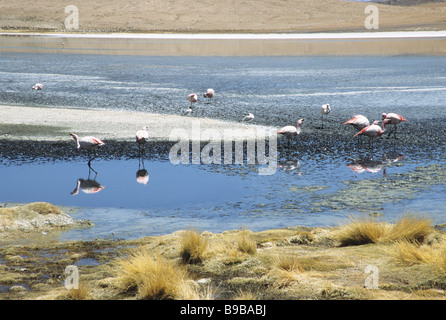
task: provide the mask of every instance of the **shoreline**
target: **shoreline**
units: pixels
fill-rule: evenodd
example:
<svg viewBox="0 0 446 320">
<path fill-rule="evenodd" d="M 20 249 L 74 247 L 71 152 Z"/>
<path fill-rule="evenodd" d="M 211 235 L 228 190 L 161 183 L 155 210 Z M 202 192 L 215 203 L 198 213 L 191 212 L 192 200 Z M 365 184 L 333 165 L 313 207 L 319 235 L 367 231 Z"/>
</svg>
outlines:
<svg viewBox="0 0 446 320">
<path fill-rule="evenodd" d="M 138 33 L 128 32 L 99 32 L 95 33 L 79 32 L 34 32 L 30 30 L 23 32 L 0 32 L 0 36 L 17 36 L 50 37 L 79 38 L 97 38 L 120 39 L 184 39 L 191 40 L 196 39 L 213 40 L 235 40 L 239 39 L 244 40 L 263 40 L 267 39 L 278 40 L 282 39 L 289 40 L 300 40 L 317 39 L 321 40 L 338 39 L 366 39 L 389 38 L 393 39 L 404 38 L 441 38 L 446 37 L 446 30 L 418 31 L 375 31 L 353 32 L 311 32 L 305 33 L 283 32 L 237 32 L 233 33 L 221 32 L 216 33 L 212 32 L 181 33 L 177 32 L 142 32 Z"/>
<path fill-rule="evenodd" d="M 63 54 L 143 55 L 150 56 L 305 56 L 346 55 L 350 56 L 361 55 L 446 55 L 446 31 L 402 31 L 394 32 L 368 31 L 366 32 L 320 33 L 168 33 L 64 33 L 6 32 L 0 33 L 0 52 L 21 52 Z"/>
</svg>

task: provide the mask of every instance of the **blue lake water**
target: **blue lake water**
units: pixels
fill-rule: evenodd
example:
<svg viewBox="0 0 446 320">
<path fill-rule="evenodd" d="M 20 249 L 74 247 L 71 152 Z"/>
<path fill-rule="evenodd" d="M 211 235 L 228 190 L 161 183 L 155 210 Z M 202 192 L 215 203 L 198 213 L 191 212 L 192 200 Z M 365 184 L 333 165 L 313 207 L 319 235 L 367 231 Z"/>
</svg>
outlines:
<svg viewBox="0 0 446 320">
<path fill-rule="evenodd" d="M 298 225 L 329 226 L 345 221 L 347 215 L 353 213 L 377 213 L 390 220 L 407 213 L 419 213 L 431 217 L 435 223 L 445 223 L 446 194 L 445 143 L 440 130 L 446 118 L 446 57 L 435 56 L 349 57 L 173 57 L 115 56 L 58 54 L 4 53 L 0 55 L 0 104 L 9 105 L 119 109 L 170 114 L 179 114 L 188 104 L 186 97 L 191 91 L 201 95 L 209 87 L 215 88 L 216 96 L 211 104 L 204 105 L 202 98 L 196 111 L 199 116 L 236 121 L 248 111 L 256 114 L 256 123 L 273 126 L 292 124 L 299 116 L 306 119 L 303 129 L 304 148 L 287 156 L 285 152 L 281 153 L 276 173 L 270 176 L 260 176 L 256 165 L 174 165 L 167 159 L 144 159 L 144 166 L 148 175 L 147 184 L 137 182 L 137 171 L 142 168 L 138 158 L 120 159 L 95 159 L 92 166 L 98 173 L 91 172 L 83 159 L 60 161 L 43 157 L 37 161 L 4 161 L 0 169 L 0 203 L 46 201 L 59 205 L 80 208 L 71 214 L 76 219 L 91 219 L 96 225 L 90 229 L 72 230 L 61 233 L 60 239 L 90 239 L 100 237 L 135 238 L 146 235 L 162 234 L 188 228 L 218 232 L 243 227 L 253 230 L 260 230 Z M 413 136 L 414 142 L 409 139 L 394 145 L 391 139 L 381 141 L 370 150 L 364 145 L 351 143 L 352 131 L 342 127 L 342 122 L 359 112 L 372 119 L 379 119 L 382 112 L 391 111 L 404 115 L 410 122 L 399 126 L 402 137 Z M 327 141 L 324 148 L 319 147 L 321 137 L 319 108 L 322 103 L 330 103 L 333 109 L 326 128 Z M 74 192 L 79 179 L 94 181 L 105 188 L 96 193 Z M 37 95 L 29 88 L 36 82 L 45 83 L 45 90 Z M 335 136 L 348 130 L 349 140 Z M 319 142 L 312 148 L 313 134 Z"/>
</svg>

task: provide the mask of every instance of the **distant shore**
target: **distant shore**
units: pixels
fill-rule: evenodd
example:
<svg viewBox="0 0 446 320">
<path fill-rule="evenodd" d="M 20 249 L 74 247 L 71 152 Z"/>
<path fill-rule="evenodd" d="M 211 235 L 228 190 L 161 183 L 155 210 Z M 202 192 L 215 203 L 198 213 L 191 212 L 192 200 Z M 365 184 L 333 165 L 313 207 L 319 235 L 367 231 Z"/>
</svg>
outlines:
<svg viewBox="0 0 446 320">
<path fill-rule="evenodd" d="M 283 33 L 279 32 L 259 33 L 138 33 L 112 32 L 108 33 L 104 32 L 93 33 L 77 32 L 0 32 L 0 36 L 23 36 L 46 37 L 83 38 L 132 39 L 178 39 L 201 40 L 264 40 L 268 39 L 275 40 L 316 40 L 351 39 L 390 39 L 413 38 L 442 38 L 446 37 L 446 30 L 439 30 L 435 31 L 386 31 L 382 32 L 378 31 L 360 32 L 334 32 L 312 33 Z"/>
<path fill-rule="evenodd" d="M 68 33 L 0 32 L 0 52 L 22 52 L 43 53 L 128 55 L 171 56 L 300 56 L 337 55 L 404 55 L 408 54 L 423 55 L 446 55 L 446 31 L 410 31 L 406 32 L 364 32 L 340 33 L 220 33 Z"/>
</svg>

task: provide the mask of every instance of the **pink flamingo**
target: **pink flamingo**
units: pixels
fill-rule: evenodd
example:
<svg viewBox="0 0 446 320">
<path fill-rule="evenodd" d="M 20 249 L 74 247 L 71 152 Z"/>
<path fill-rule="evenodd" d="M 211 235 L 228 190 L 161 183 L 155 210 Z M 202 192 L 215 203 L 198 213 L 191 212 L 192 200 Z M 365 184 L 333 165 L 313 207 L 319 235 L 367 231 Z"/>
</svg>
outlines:
<svg viewBox="0 0 446 320">
<path fill-rule="evenodd" d="M 37 90 L 35 91 L 43 90 L 44 87 L 43 84 L 39 83 L 36 83 L 33 87 L 32 85 L 32 90 Z"/>
<path fill-rule="evenodd" d="M 37 96 L 37 92 L 43 90 L 44 87 L 43 84 L 39 83 L 36 83 L 36 84 L 32 86 L 32 90 L 35 90 L 36 92 L 35 96 L 34 97 L 35 100 Z"/>
<path fill-rule="evenodd" d="M 138 145 L 140 153 L 141 153 L 141 149 L 148 140 L 149 136 L 147 129 L 147 126 L 144 126 L 142 129 L 137 131 L 135 137 L 136 142 Z"/>
<path fill-rule="evenodd" d="M 203 97 L 207 98 L 210 104 L 210 100 L 214 97 L 215 93 L 215 92 L 212 88 L 208 88 L 210 89 L 207 89 L 206 93 L 203 94 Z"/>
<path fill-rule="evenodd" d="M 89 158 L 88 166 L 94 171 L 91 167 L 91 162 L 96 156 L 96 149 L 97 147 L 105 145 L 105 143 L 98 138 L 92 136 L 88 136 L 80 138 L 77 134 L 71 133 L 70 134 L 76 142 L 77 144 L 77 148 L 80 149 L 85 149 L 89 154 L 93 151 L 94 152 L 94 156 Z"/>
<path fill-rule="evenodd" d="M 322 117 L 321 115 L 322 124 L 322 128 L 324 127 L 324 123 L 322 119 L 324 117 L 322 116 L 326 116 L 331 112 L 331 108 L 329 104 L 323 104 L 321 107 L 321 111 Z"/>
<path fill-rule="evenodd" d="M 301 130 L 301 125 L 304 120 L 305 119 L 300 119 L 297 121 L 297 125 L 296 127 L 292 126 L 286 126 L 278 130 L 277 133 L 278 134 L 282 135 L 287 137 L 288 141 L 288 147 L 290 147 L 290 142 L 291 138 L 300 134 Z"/>
<path fill-rule="evenodd" d="M 354 127 L 357 131 L 361 131 L 364 128 L 370 125 L 370 123 L 368 119 L 365 116 L 361 115 L 354 115 L 352 118 L 345 122 L 344 123 L 344 124 L 348 124 Z"/>
<path fill-rule="evenodd" d="M 196 94 L 192 93 L 193 94 L 189 94 L 187 98 L 187 99 L 191 104 L 192 107 L 192 104 L 197 102 L 198 100 L 198 98 Z"/>
<path fill-rule="evenodd" d="M 405 118 L 395 113 L 391 113 L 385 114 L 387 113 L 382 113 L 383 127 L 384 128 L 385 128 L 387 124 L 391 124 L 395 127 L 394 128 L 391 132 L 390 131 L 388 135 L 389 137 L 392 132 L 394 133 L 394 137 L 396 137 L 397 124 L 398 124 L 405 121 L 408 122 Z"/>
<path fill-rule="evenodd" d="M 385 131 L 385 129 L 383 130 L 378 124 L 382 122 L 377 120 L 375 121 L 374 121 L 372 125 L 367 126 L 355 134 L 354 136 L 362 135 L 367 136 L 371 139 L 374 138 L 381 136 Z"/>
<path fill-rule="evenodd" d="M 253 120 L 254 119 L 254 115 L 252 113 L 248 113 L 242 120 L 242 122 L 249 122 Z"/>
</svg>

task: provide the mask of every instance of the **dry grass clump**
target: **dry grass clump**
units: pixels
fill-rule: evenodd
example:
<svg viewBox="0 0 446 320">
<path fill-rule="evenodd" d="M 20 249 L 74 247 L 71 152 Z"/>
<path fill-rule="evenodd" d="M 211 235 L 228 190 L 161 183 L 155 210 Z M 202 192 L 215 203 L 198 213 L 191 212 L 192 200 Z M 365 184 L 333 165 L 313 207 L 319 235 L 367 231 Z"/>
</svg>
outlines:
<svg viewBox="0 0 446 320">
<path fill-rule="evenodd" d="M 42 215 L 51 214 L 61 214 L 61 210 L 55 206 L 50 203 L 44 202 L 35 202 L 23 206 L 23 209 L 26 210 L 33 211 L 37 213 Z"/>
<path fill-rule="evenodd" d="M 425 264 L 430 264 L 434 262 L 437 258 L 437 254 L 436 250 L 432 247 L 427 245 L 420 245 L 409 242 L 403 240 L 395 243 L 395 257 L 400 263 L 404 265 Z"/>
<path fill-rule="evenodd" d="M 184 263 L 198 263 L 203 260 L 205 255 L 208 242 L 202 235 L 195 231 L 188 230 L 183 233 L 181 244 L 180 255 Z"/>
<path fill-rule="evenodd" d="M 306 231 L 302 231 L 295 235 L 296 236 L 291 237 L 290 241 L 291 243 L 300 244 L 309 244 L 314 242 L 316 238 L 315 237 L 313 233 Z"/>
<path fill-rule="evenodd" d="M 257 246 L 256 241 L 252 239 L 249 237 L 250 233 L 251 232 L 247 230 L 243 228 L 238 239 L 238 248 L 241 252 L 246 253 L 252 255 L 256 253 L 257 251 Z"/>
<path fill-rule="evenodd" d="M 433 230 L 430 219 L 422 217 L 406 215 L 398 220 L 394 225 L 376 221 L 375 218 L 365 216 L 358 218 L 350 217 L 351 222 L 339 230 L 336 235 L 336 239 L 340 242 L 341 246 L 360 245 L 371 243 L 375 243 L 392 242 L 404 240 L 409 242 L 418 243 L 422 243 Z"/>
<path fill-rule="evenodd" d="M 417 264 L 426 264 L 431 265 L 437 269 L 441 274 L 446 274 L 446 242 L 442 241 L 444 242 L 432 245 L 432 246 L 423 244 L 421 245 L 416 243 L 405 241 L 400 241 L 395 244 L 394 248 L 393 255 L 395 259 L 399 264 L 407 266 L 411 266 Z"/>
<path fill-rule="evenodd" d="M 253 293 L 249 291 L 245 291 L 241 289 L 240 288 L 237 292 L 237 295 L 232 299 L 237 300 L 257 300 L 257 296 Z"/>
<path fill-rule="evenodd" d="M 299 261 L 298 257 L 295 255 L 281 255 L 276 257 L 275 264 L 278 269 L 283 270 L 289 272 L 303 272 L 304 270 Z"/>
<path fill-rule="evenodd" d="M 80 284 L 78 289 L 70 289 L 67 295 L 67 299 L 72 300 L 87 300 L 91 299 L 90 292 L 89 288 L 86 285 Z"/>
<path fill-rule="evenodd" d="M 343 227 L 338 231 L 336 235 L 336 239 L 341 242 L 341 246 L 358 245 L 380 242 L 378 241 L 383 238 L 386 233 L 388 233 L 389 227 L 387 224 L 380 222 L 376 222 L 373 217 L 364 216 L 359 218 L 354 217 L 350 217 L 350 223 Z"/>
<path fill-rule="evenodd" d="M 298 275 L 302 273 L 304 270 L 300 264 L 297 256 L 292 254 L 292 255 L 285 254 L 287 255 L 281 255 L 277 256 L 274 260 L 274 269 L 272 270 L 273 274 L 278 277 L 277 282 L 280 286 L 285 286 L 297 280 Z"/>
<path fill-rule="evenodd" d="M 414 243 L 423 243 L 429 235 L 433 232 L 432 223 L 430 219 L 424 217 L 420 217 L 416 215 L 410 216 L 411 215 L 406 215 L 399 219 L 386 236 L 385 241 L 390 241 L 390 242 L 403 240 Z"/>
<path fill-rule="evenodd" d="M 143 248 L 130 250 L 128 256 L 117 260 L 116 265 L 118 272 L 118 285 L 124 292 L 136 291 L 138 296 L 143 299 L 157 300 L 168 299 L 192 299 L 196 298 L 197 294 L 192 284 L 187 278 L 187 272 L 185 268 L 178 264 L 159 255 L 155 256 Z"/>
</svg>

